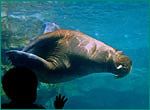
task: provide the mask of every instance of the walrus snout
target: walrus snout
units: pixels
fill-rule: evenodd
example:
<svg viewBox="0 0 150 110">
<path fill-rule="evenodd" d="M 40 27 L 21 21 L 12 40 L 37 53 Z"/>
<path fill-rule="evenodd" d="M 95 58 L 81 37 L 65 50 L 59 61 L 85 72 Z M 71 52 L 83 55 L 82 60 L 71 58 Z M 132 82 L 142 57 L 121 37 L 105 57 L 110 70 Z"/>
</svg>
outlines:
<svg viewBox="0 0 150 110">
<path fill-rule="evenodd" d="M 132 66 L 132 61 L 129 57 L 122 54 L 123 55 L 119 55 L 115 56 L 113 60 L 114 60 L 115 69 L 114 70 L 115 78 L 121 78 L 127 75 L 131 72 Z"/>
</svg>

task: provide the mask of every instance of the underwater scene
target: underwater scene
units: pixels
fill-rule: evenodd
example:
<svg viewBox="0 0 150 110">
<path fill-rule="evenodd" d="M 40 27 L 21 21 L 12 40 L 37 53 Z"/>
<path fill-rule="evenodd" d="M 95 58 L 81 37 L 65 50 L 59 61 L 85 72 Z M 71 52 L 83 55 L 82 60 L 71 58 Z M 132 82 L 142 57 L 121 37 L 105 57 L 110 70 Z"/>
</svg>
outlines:
<svg viewBox="0 0 150 110">
<path fill-rule="evenodd" d="M 10 50 L 17 50 L 21 51 L 25 47 L 27 46 L 29 42 L 34 40 L 36 36 L 42 35 L 47 32 L 52 32 L 59 29 L 67 29 L 72 30 L 79 31 L 120 51 L 121 51 L 132 60 L 132 69 L 129 74 L 121 78 L 114 78 L 115 75 L 110 73 L 102 72 L 101 73 L 97 72 L 90 74 L 84 75 L 87 73 L 82 72 L 80 76 L 71 80 L 55 83 L 51 83 L 39 82 L 37 90 L 37 98 L 35 103 L 43 106 L 46 108 L 54 109 L 54 101 L 57 95 L 60 93 L 69 99 L 65 104 L 64 109 L 149 109 L 149 22 L 149 7 L 149 1 L 1 1 L 1 77 L 3 77 L 6 71 L 13 67 L 12 63 L 8 57 L 9 56 L 5 53 Z M 75 68 L 81 68 L 80 65 L 81 62 L 85 70 L 93 71 L 91 70 L 95 68 L 91 63 L 89 66 L 87 62 L 81 61 L 76 57 L 71 61 L 78 61 L 78 65 L 75 65 Z M 6 96 L 1 83 L 1 104 L 10 102 L 10 99 Z M 74 39 L 70 45 L 72 49 L 71 51 L 74 51 L 74 45 L 77 44 Z M 48 51 L 49 48 L 42 48 L 43 52 Z M 116 69 L 120 69 L 122 66 L 119 65 Z M 33 42 L 33 43 L 37 44 L 41 41 Z M 76 51 L 75 53 L 80 54 L 80 51 Z M 101 54 L 104 56 L 106 54 Z M 84 52 L 81 54 L 85 54 Z M 73 72 L 72 70 L 70 74 Z"/>
</svg>

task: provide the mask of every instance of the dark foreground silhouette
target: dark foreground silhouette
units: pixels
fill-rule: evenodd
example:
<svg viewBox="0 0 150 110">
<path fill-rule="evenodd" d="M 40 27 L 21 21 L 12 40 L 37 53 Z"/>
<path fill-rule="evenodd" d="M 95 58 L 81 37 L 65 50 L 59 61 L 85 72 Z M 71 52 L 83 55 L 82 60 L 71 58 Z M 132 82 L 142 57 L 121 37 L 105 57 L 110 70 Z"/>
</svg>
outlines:
<svg viewBox="0 0 150 110">
<path fill-rule="evenodd" d="M 38 81 L 35 74 L 30 70 L 26 68 L 22 67 L 17 67 L 13 68 L 8 71 L 7 71 L 2 80 L 2 85 L 5 92 L 9 99 L 10 97 L 11 101 L 11 102 L 6 104 L 2 104 L 1 108 L 4 109 L 45 109 L 44 107 L 39 105 L 35 104 L 34 103 L 36 99 L 37 93 L 37 89 Z M 63 98 L 60 93 L 59 96 L 56 96 L 56 101 L 55 99 L 54 105 L 56 109 L 62 109 L 64 105 L 67 100 L 67 97 L 66 99 L 64 95 Z"/>
</svg>

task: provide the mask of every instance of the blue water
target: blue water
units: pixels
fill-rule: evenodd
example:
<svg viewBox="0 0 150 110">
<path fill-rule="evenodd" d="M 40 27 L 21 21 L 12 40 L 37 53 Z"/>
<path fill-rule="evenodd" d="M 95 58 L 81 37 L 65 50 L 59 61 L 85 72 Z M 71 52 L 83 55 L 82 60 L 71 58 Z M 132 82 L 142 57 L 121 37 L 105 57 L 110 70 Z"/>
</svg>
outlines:
<svg viewBox="0 0 150 110">
<path fill-rule="evenodd" d="M 2 4 L 1 19 L 8 18 L 8 21 L 11 26 L 10 30 L 17 34 L 12 35 L 15 38 L 24 39 L 28 40 L 34 36 L 42 34 L 42 25 L 46 22 L 54 22 L 62 28 L 67 29 L 77 30 L 82 32 L 115 48 L 122 51 L 132 59 L 133 63 L 133 68 L 131 74 L 121 79 L 114 79 L 112 74 L 99 74 L 99 73 L 83 77 L 72 81 L 66 82 L 61 84 L 53 85 L 40 84 L 38 91 L 38 97 L 36 103 L 41 104 L 46 107 L 53 108 L 53 101 L 56 95 L 60 92 L 68 97 L 68 101 L 63 108 L 68 109 L 70 108 L 75 109 L 117 109 L 149 109 L 149 18 L 149 1 L 79 1 L 63 2 L 53 1 L 33 2 L 27 1 L 23 2 L 16 2 L 1 2 Z M 15 42 L 11 48 L 19 49 L 24 46 L 18 46 Z M 2 103 L 6 101 L 6 99 L 2 98 Z M 6 50 L 5 49 L 2 45 L 2 50 Z M 3 42 L 5 41 L 7 43 L 4 38 Z"/>
</svg>

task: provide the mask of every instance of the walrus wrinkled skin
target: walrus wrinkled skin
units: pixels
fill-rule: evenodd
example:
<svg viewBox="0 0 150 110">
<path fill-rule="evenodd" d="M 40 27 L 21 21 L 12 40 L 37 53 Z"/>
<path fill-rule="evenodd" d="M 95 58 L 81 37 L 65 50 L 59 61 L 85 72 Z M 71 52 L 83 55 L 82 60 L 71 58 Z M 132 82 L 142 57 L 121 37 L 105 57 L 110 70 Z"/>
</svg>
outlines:
<svg viewBox="0 0 150 110">
<path fill-rule="evenodd" d="M 111 73 L 115 74 L 115 78 L 120 78 L 125 76 L 130 73 L 132 67 L 132 63 L 131 59 L 127 56 L 123 54 L 123 52 L 117 50 L 93 38 L 78 31 L 59 29 L 59 30 L 52 32 L 47 33 L 37 37 L 28 44 L 23 50 L 24 51 L 12 50 L 7 52 L 8 55 L 11 60 L 13 65 L 18 66 L 24 66 L 29 68 L 36 72 L 36 74 L 39 80 L 43 82 L 50 83 L 58 83 L 72 80 L 79 77 L 87 75 L 93 73 L 103 73 L 101 72 Z"/>
</svg>

